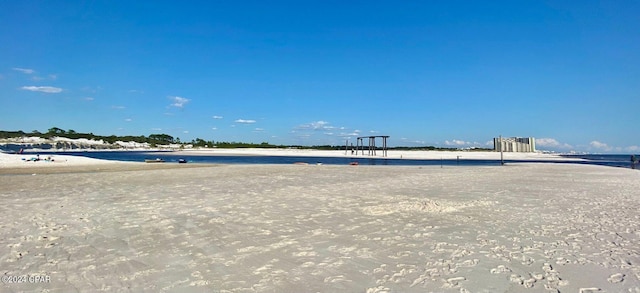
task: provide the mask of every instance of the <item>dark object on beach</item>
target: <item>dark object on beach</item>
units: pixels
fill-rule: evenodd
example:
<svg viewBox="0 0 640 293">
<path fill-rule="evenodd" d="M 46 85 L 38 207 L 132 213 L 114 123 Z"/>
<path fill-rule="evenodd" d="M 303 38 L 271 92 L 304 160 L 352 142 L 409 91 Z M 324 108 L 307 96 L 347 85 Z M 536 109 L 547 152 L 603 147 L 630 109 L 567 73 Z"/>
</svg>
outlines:
<svg viewBox="0 0 640 293">
<path fill-rule="evenodd" d="M 187 163 L 187 160 L 180 158 L 179 160 L 178 158 L 178 163 Z"/>
<path fill-rule="evenodd" d="M 145 162 L 148 163 L 161 163 L 165 162 L 164 160 L 160 158 L 155 158 L 157 159 L 145 159 Z"/>
<path fill-rule="evenodd" d="M 349 165 L 353 165 L 354 166 L 359 165 L 359 163 L 354 161 L 355 162 L 350 162 Z"/>
<path fill-rule="evenodd" d="M 635 156 L 636 155 L 631 155 L 631 168 L 634 169 L 635 169 L 637 162 L 638 162 Z"/>
</svg>

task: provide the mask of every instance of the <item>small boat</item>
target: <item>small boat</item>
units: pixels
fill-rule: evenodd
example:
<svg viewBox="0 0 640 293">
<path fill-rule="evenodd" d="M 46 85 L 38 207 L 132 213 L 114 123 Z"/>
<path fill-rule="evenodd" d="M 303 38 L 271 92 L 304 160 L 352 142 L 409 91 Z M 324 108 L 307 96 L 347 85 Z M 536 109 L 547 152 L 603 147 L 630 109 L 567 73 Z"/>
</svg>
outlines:
<svg viewBox="0 0 640 293">
<path fill-rule="evenodd" d="M 145 159 L 145 162 L 148 163 L 161 163 L 165 162 L 164 160 L 160 158 L 155 158 L 157 159 Z"/>
<path fill-rule="evenodd" d="M 180 158 L 178 161 L 178 163 L 187 163 L 187 160 Z"/>
</svg>

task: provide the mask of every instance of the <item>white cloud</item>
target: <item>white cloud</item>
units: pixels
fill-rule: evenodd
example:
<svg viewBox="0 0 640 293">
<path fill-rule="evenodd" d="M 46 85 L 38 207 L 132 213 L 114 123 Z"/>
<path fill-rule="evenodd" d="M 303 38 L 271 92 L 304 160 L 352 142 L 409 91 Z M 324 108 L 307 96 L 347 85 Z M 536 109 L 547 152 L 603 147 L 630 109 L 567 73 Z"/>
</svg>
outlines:
<svg viewBox="0 0 640 293">
<path fill-rule="evenodd" d="M 111 106 L 111 109 L 120 110 L 125 109 L 125 107 L 123 106 Z"/>
<path fill-rule="evenodd" d="M 354 131 L 355 132 L 347 133 L 341 133 L 337 136 L 344 137 L 356 137 L 360 135 L 359 133 Z"/>
<path fill-rule="evenodd" d="M 21 89 L 25 90 L 41 92 L 48 93 L 58 93 L 62 92 L 62 89 L 60 88 L 48 86 L 23 86 Z"/>
<path fill-rule="evenodd" d="M 88 101 L 92 101 L 95 99 L 92 97 L 85 97 L 84 100 Z"/>
<path fill-rule="evenodd" d="M 257 132 L 262 132 L 265 130 L 262 128 L 255 128 L 254 131 Z"/>
<path fill-rule="evenodd" d="M 223 116 L 213 115 L 215 116 L 212 116 L 213 119 L 223 119 Z"/>
<path fill-rule="evenodd" d="M 246 124 L 252 124 L 257 122 L 255 120 L 245 119 L 238 119 L 233 122 L 237 123 Z"/>
<path fill-rule="evenodd" d="M 182 97 L 176 96 L 171 96 L 173 97 L 168 97 L 174 102 L 169 106 L 178 108 L 182 108 L 191 100 Z"/>
<path fill-rule="evenodd" d="M 46 77 L 36 76 L 32 76 L 31 80 L 36 81 L 40 81 L 48 79 L 52 80 L 56 80 L 57 79 L 57 75 L 51 74 Z"/>
<path fill-rule="evenodd" d="M 570 149 L 574 147 L 566 143 L 562 143 L 552 138 L 538 138 L 534 141 L 536 145 L 542 147 L 554 148 L 565 149 Z"/>
<path fill-rule="evenodd" d="M 473 143 L 469 142 L 465 142 L 467 141 L 452 139 L 454 140 L 448 141 L 450 140 L 445 140 L 445 145 L 450 146 L 459 146 L 470 145 Z"/>
<path fill-rule="evenodd" d="M 25 74 L 31 74 L 35 73 L 35 70 L 31 69 L 19 68 L 12 68 L 13 70 L 21 72 Z"/>
<path fill-rule="evenodd" d="M 183 131 L 183 133 L 188 134 L 189 132 L 190 131 L 187 130 Z"/>
<path fill-rule="evenodd" d="M 130 118 L 126 118 L 125 121 L 127 122 L 129 122 L 134 121 Z"/>
<path fill-rule="evenodd" d="M 461 140 L 455 139 L 452 140 L 445 140 L 444 144 L 448 146 L 463 147 L 480 147 L 484 145 L 490 145 L 488 141 L 484 144 L 474 141 L 475 142 Z M 492 140 L 491 143 L 492 145 Z"/>
<path fill-rule="evenodd" d="M 160 131 L 163 129 L 161 128 L 151 128 L 151 130 L 156 131 Z"/>
<path fill-rule="evenodd" d="M 210 128 L 213 130 L 217 130 L 219 128 L 215 127 Z"/>
<path fill-rule="evenodd" d="M 320 120 L 320 121 L 311 122 L 309 123 L 300 125 L 296 128 L 300 129 L 319 130 L 331 130 L 336 128 L 332 126 L 331 126 L 329 122 L 324 121 Z"/>
<path fill-rule="evenodd" d="M 629 146 L 624 149 L 627 151 L 632 152 L 636 152 L 640 151 L 640 146 L 633 145 L 635 146 Z"/>
<path fill-rule="evenodd" d="M 611 151 L 613 148 L 605 143 L 597 141 L 592 141 L 591 143 L 590 141 L 590 146 L 596 149 L 602 150 L 605 151 Z"/>
</svg>

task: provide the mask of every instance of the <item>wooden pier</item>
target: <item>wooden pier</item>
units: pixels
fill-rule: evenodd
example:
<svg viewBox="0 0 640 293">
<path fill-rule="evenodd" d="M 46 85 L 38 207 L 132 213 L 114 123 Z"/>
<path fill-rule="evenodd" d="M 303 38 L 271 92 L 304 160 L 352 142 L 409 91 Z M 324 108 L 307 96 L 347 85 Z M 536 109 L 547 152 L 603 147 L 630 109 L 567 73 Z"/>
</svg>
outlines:
<svg viewBox="0 0 640 293">
<path fill-rule="evenodd" d="M 382 153 L 383 157 L 387 157 L 387 149 L 388 151 L 387 139 L 391 136 L 363 136 L 361 137 L 357 137 L 357 141 L 356 150 L 355 154 L 358 155 L 358 151 L 361 151 L 361 154 L 364 155 L 364 139 L 368 137 L 368 156 L 377 156 L 376 138 L 382 138 Z"/>
</svg>

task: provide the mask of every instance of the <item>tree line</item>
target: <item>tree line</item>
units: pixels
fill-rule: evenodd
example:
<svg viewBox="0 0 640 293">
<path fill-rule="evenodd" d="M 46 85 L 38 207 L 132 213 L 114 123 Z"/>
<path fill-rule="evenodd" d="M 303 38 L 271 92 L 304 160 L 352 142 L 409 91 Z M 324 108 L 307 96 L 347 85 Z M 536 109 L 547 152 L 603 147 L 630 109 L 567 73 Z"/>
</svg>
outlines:
<svg viewBox="0 0 640 293">
<path fill-rule="evenodd" d="M 181 141 L 179 137 L 174 137 L 167 134 L 155 134 L 135 136 L 128 135 L 124 136 L 108 135 L 110 136 L 97 135 L 90 133 L 81 133 L 71 129 L 66 130 L 56 127 L 51 127 L 47 132 L 43 133 L 37 130 L 29 132 L 20 131 L 4 131 L 0 130 L 0 139 L 27 137 L 31 136 L 49 139 L 56 137 L 62 137 L 73 139 L 102 140 L 110 144 L 113 144 L 118 141 L 143 143 L 147 143 L 152 147 L 173 144 L 177 144 L 182 146 L 190 144 L 195 147 L 218 148 L 286 148 L 307 149 L 330 150 L 345 150 L 345 145 L 317 145 L 313 146 L 293 145 L 276 145 L 265 142 L 260 143 L 230 142 L 207 140 L 200 138 L 196 138 L 189 141 Z M 456 148 L 445 148 L 430 146 L 410 147 L 403 146 L 399 147 L 389 147 L 390 150 L 456 150 Z M 493 149 L 475 148 L 473 150 L 482 151 L 491 150 Z"/>
</svg>

